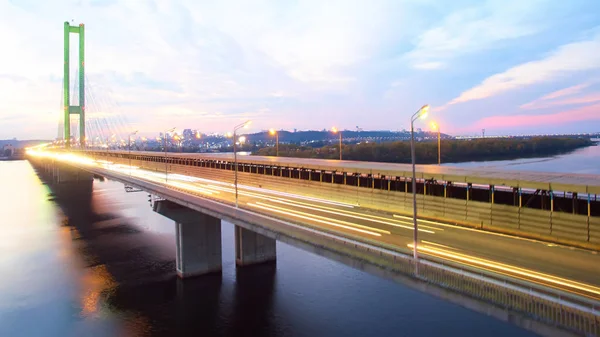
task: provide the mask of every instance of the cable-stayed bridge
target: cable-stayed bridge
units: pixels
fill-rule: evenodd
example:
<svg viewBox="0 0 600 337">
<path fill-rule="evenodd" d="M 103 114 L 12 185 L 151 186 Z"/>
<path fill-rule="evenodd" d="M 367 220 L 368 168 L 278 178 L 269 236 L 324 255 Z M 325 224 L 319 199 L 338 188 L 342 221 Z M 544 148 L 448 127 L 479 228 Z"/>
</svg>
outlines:
<svg viewBox="0 0 600 337">
<path fill-rule="evenodd" d="M 519 325 L 544 335 L 562 334 L 600 335 L 598 307 L 600 303 L 600 214 L 599 209 L 600 175 L 532 173 L 491 169 L 466 169 L 436 166 L 418 166 L 414 185 L 409 165 L 345 161 L 251 156 L 239 158 L 234 154 L 211 155 L 112 150 L 101 145 L 126 140 L 133 128 L 119 115 L 117 104 L 109 98 L 95 97 L 84 74 L 83 25 L 74 27 L 65 22 L 65 77 L 62 107 L 61 142 L 55 146 L 29 150 L 29 159 L 57 191 L 78 190 L 80 196 L 90 192 L 93 174 L 122 182 L 132 191 L 146 191 L 151 197 L 152 210 L 172 219 L 176 227 L 177 242 L 176 269 L 181 278 L 221 271 L 221 220 L 235 224 L 236 261 L 240 267 L 276 260 L 276 241 L 281 241 L 433 294 Z M 72 33 L 80 34 L 79 63 L 71 82 L 68 35 Z M 413 226 L 412 195 L 417 195 L 418 227 Z M 72 98 L 70 91 L 80 94 Z"/>
</svg>

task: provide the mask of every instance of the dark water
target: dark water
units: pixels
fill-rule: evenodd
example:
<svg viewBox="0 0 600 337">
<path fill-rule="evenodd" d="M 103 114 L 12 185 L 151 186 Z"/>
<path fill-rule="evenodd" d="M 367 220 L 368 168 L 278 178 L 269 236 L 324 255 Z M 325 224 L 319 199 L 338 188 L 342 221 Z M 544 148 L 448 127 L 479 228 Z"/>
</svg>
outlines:
<svg viewBox="0 0 600 337">
<path fill-rule="evenodd" d="M 175 276 L 174 257 L 175 253 L 174 226 L 170 221 L 152 212 L 145 193 L 125 193 L 120 183 L 94 181 L 91 199 L 75 195 L 55 198 L 26 161 L 0 163 L 0 336 L 308 336 L 531 336 L 528 332 L 486 316 L 305 252 L 278 242 L 278 263 L 235 270 L 232 225 L 223 224 L 223 274 L 182 281 Z"/>
</svg>

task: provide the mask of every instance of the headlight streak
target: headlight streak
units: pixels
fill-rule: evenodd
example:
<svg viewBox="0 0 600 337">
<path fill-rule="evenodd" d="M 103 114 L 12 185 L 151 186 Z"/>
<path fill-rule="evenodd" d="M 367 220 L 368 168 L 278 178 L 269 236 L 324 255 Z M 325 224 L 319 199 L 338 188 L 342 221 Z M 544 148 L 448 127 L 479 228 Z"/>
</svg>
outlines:
<svg viewBox="0 0 600 337">
<path fill-rule="evenodd" d="M 412 230 L 414 229 L 413 226 L 405 226 L 390 222 L 375 219 L 371 219 L 365 216 L 359 215 L 356 213 L 345 211 L 331 209 L 326 207 L 318 206 L 311 206 L 307 204 L 295 201 L 289 202 L 284 201 L 279 199 L 280 200 L 271 200 L 274 202 L 296 207 L 318 211 L 326 213 L 333 214 L 372 222 L 379 223 L 395 227 Z M 423 232 L 433 234 L 435 234 L 435 232 L 428 230 L 422 229 L 418 229 L 419 232 Z"/>
<path fill-rule="evenodd" d="M 562 278 L 555 276 L 538 272 L 531 270 L 468 255 L 443 249 L 436 248 L 423 245 L 419 245 L 418 250 L 433 256 L 441 257 L 448 260 L 457 262 L 505 275 L 522 279 L 527 281 L 531 281 L 559 289 L 567 290 L 573 292 L 573 288 L 583 295 L 596 299 L 600 299 L 600 288 L 587 284 Z M 409 249 L 414 246 L 412 244 L 408 244 Z"/>
<path fill-rule="evenodd" d="M 351 227 L 335 223 L 328 221 L 320 220 L 312 218 L 311 217 L 298 214 L 288 213 L 290 212 L 274 209 L 260 205 L 251 203 L 247 203 L 249 206 L 277 213 L 284 214 L 290 216 L 322 223 L 325 224 L 336 227 L 344 228 L 350 230 L 355 231 L 374 236 L 381 236 L 381 234 L 379 233 L 369 231 L 358 228 Z"/>
<path fill-rule="evenodd" d="M 304 212 L 276 206 L 261 202 L 256 202 L 256 204 L 267 207 L 271 207 L 271 208 L 289 212 L 291 213 L 304 215 L 311 216 L 316 219 L 331 221 L 339 223 L 350 226 L 361 228 L 368 230 L 390 235 L 391 233 L 389 231 L 358 224 L 353 223 L 342 220 L 334 219 L 309 213 Z"/>
</svg>

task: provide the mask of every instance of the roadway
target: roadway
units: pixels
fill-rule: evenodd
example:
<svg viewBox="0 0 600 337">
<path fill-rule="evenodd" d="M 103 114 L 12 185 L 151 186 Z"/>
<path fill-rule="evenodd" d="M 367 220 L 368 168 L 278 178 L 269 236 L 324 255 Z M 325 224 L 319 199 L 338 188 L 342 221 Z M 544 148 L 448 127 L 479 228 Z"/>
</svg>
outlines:
<svg viewBox="0 0 600 337">
<path fill-rule="evenodd" d="M 551 190 L 558 191 L 600 194 L 600 175 L 592 174 L 583 174 L 510 170 L 499 168 L 471 168 L 431 165 L 416 165 L 417 177 L 429 179 L 434 178 L 441 181 L 447 181 L 491 185 Z M 369 174 L 379 174 L 388 176 L 411 176 L 412 168 L 411 164 L 404 164 L 339 160 L 304 158 L 256 156 L 238 155 L 238 162 L 287 167 L 295 167 L 319 170 Z M 174 153 L 170 152 L 167 156 L 197 159 L 208 159 L 234 161 L 233 154 L 229 153 L 208 153 L 204 154 L 192 153 Z M 164 156 L 164 153 L 145 151 L 131 151 L 134 155 Z M 127 151 L 111 151 L 111 153 L 127 154 Z"/>
<path fill-rule="evenodd" d="M 425 220 L 419 220 L 419 253 L 423 256 L 459 264 L 540 284 L 600 301 L 600 254 L 596 252 L 543 242 Z M 254 187 L 239 185 L 239 207 L 295 223 L 348 236 L 360 237 L 410 254 L 413 241 L 413 229 L 412 218 L 363 208 L 356 205 L 339 203 L 303 195 L 286 193 Z M 230 203 L 235 202 L 235 191 L 232 185 L 232 171 L 225 171 L 215 176 L 193 177 L 176 174 L 169 174 L 167 183 L 170 187 L 203 197 Z M 104 169 L 113 170 L 132 177 L 160 184 L 166 183 L 164 173 L 105 163 L 100 165 Z"/>
</svg>

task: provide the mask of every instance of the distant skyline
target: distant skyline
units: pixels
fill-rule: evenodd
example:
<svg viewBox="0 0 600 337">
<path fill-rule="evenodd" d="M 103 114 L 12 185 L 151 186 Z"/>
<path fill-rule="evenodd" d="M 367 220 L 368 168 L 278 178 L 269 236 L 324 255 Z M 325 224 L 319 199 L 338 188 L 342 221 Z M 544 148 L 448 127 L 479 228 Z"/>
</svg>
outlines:
<svg viewBox="0 0 600 337">
<path fill-rule="evenodd" d="M 414 126 L 428 131 L 430 121 L 435 120 L 443 132 L 454 135 L 477 134 L 485 127 L 487 135 L 600 132 L 600 2 L 595 0 L 446 1 L 424 0 L 324 1 L 254 1 L 80 0 L 76 1 L 0 0 L 0 46 L 0 139 L 47 139 L 56 137 L 61 107 L 64 20 L 86 24 L 86 75 L 94 100 L 88 98 L 89 115 L 122 114 L 143 134 L 156 134 L 166 127 L 193 128 L 205 132 L 224 132 L 248 118 L 254 121 L 248 132 L 270 129 L 321 130 L 335 125 L 339 129 L 392 130 L 409 129 L 410 115 L 426 102 L 432 107 L 429 119 Z"/>
</svg>

